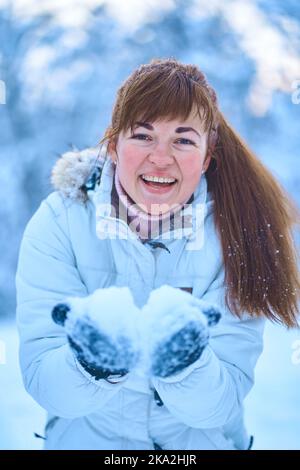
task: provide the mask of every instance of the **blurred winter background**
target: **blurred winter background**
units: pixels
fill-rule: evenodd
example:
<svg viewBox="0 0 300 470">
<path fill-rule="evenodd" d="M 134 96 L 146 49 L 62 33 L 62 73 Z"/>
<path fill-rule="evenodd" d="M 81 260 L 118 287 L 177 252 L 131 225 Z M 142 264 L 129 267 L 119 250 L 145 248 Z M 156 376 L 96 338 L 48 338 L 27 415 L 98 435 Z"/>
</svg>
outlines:
<svg viewBox="0 0 300 470">
<path fill-rule="evenodd" d="M 123 79 L 137 66 L 155 57 L 175 57 L 185 62 L 196 63 L 201 67 L 217 90 L 221 108 L 236 128 L 299 204 L 300 162 L 299 122 L 300 114 L 300 5 L 298 0 L 176 0 L 0 0 L 0 185 L 1 189 L 0 210 L 1 225 L 0 318 L 0 449 L 40 449 L 43 441 L 34 437 L 33 432 L 43 434 L 44 412 L 23 390 L 17 356 L 18 340 L 14 322 L 15 308 L 14 277 L 20 240 L 26 223 L 43 199 L 51 190 L 49 179 L 51 169 L 59 154 L 74 146 L 79 148 L 95 145 L 108 123 L 115 92 Z M 256 385 L 247 399 L 246 417 L 249 429 L 255 436 L 254 449 L 300 449 L 300 330 L 288 331 L 268 323 L 265 336 L 265 349 L 256 370 Z"/>
</svg>

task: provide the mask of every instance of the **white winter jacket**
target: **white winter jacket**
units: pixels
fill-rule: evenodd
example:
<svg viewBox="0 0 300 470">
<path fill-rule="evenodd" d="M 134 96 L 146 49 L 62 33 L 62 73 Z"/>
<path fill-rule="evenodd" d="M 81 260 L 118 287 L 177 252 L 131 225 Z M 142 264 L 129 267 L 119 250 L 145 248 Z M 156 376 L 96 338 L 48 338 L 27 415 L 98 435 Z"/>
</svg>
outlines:
<svg viewBox="0 0 300 470">
<path fill-rule="evenodd" d="M 16 279 L 17 295 L 17 318 L 20 337 L 20 362 L 26 389 L 41 406 L 47 410 L 49 416 L 45 431 L 45 449 L 104 449 L 108 450 L 141 449 L 248 449 L 249 437 L 243 424 L 243 400 L 253 385 L 255 364 L 262 350 L 263 318 L 253 319 L 246 313 L 239 320 L 225 306 L 224 273 L 221 248 L 213 220 L 213 202 L 203 175 L 196 191 L 193 204 L 204 204 L 204 215 L 193 222 L 193 229 L 182 238 L 162 241 L 169 251 L 142 243 L 131 233 L 127 239 L 113 236 L 117 225 L 126 230 L 125 223 L 110 217 L 105 208 L 105 202 L 109 205 L 114 169 L 108 159 L 104 166 L 99 184 L 89 192 L 87 201 L 76 197 L 81 188 L 74 188 L 66 198 L 61 191 L 54 191 L 44 200 L 26 227 L 20 250 Z M 70 349 L 63 329 L 52 321 L 51 312 L 54 305 L 69 296 L 87 296 L 100 287 L 129 286 L 138 307 L 144 305 L 151 291 L 164 284 L 191 289 L 194 296 L 218 304 L 222 312 L 222 319 L 211 331 L 210 343 L 197 361 L 179 373 L 168 378 L 146 378 L 131 372 L 119 383 L 113 384 L 103 380 L 95 381 L 80 369 Z M 72 168 L 60 175 L 62 191 L 67 187 Z M 204 241 L 198 249 L 189 249 L 200 231 Z M 88 159 L 84 153 L 74 155 L 73 175 L 78 163 Z M 155 400 L 155 390 L 159 395 L 160 401 Z M 98 222 L 96 231 L 96 208 Z"/>
</svg>

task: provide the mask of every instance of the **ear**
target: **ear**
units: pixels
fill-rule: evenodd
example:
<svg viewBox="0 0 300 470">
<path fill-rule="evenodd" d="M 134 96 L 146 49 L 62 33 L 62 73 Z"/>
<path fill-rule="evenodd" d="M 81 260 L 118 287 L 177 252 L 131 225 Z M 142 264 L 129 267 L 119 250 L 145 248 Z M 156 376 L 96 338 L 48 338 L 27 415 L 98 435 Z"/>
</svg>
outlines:
<svg viewBox="0 0 300 470">
<path fill-rule="evenodd" d="M 208 168 L 211 161 L 211 154 L 208 152 L 205 158 L 203 165 L 202 171 L 205 172 Z"/>
</svg>

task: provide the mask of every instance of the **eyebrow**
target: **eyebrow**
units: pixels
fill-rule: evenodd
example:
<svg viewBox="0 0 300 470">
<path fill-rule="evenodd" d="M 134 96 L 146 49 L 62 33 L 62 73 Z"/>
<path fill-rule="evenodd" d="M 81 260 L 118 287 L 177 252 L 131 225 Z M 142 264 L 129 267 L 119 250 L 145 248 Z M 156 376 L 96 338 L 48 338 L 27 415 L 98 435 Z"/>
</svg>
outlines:
<svg viewBox="0 0 300 470">
<path fill-rule="evenodd" d="M 200 138 L 201 136 L 194 128 L 190 127 L 179 127 L 175 129 L 176 134 L 177 133 L 182 133 L 190 131 L 195 132 Z M 146 122 L 136 122 L 134 127 L 143 127 L 149 130 L 153 131 L 154 129 L 152 125 Z"/>
<path fill-rule="evenodd" d="M 200 137 L 201 137 L 200 135 L 194 128 L 190 127 L 179 127 L 174 131 L 177 133 L 182 133 L 190 131 L 194 132 Z"/>
</svg>

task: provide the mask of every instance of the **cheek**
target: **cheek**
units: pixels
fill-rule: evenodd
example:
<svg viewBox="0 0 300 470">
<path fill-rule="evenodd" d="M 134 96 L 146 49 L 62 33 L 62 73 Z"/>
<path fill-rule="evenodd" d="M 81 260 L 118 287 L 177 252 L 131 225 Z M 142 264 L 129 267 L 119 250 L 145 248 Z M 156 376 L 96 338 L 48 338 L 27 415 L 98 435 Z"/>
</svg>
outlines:
<svg viewBox="0 0 300 470">
<path fill-rule="evenodd" d="M 139 157 L 139 153 L 136 148 L 127 147 L 126 149 L 124 148 L 120 151 L 119 156 L 118 172 L 122 184 L 128 189 L 135 184 L 135 178 L 138 171 L 141 160 Z"/>
<path fill-rule="evenodd" d="M 137 155 L 133 148 L 127 147 L 129 148 L 123 149 L 122 150 L 119 155 L 119 161 L 120 165 L 119 168 L 121 168 L 123 172 L 129 173 L 137 167 Z"/>
<path fill-rule="evenodd" d="M 182 162 L 180 166 L 182 174 L 184 178 L 185 179 L 189 179 L 189 181 L 198 181 L 201 174 L 201 171 L 203 163 L 202 158 L 198 155 L 200 154 L 193 154 L 195 155 L 191 155 Z"/>
</svg>

